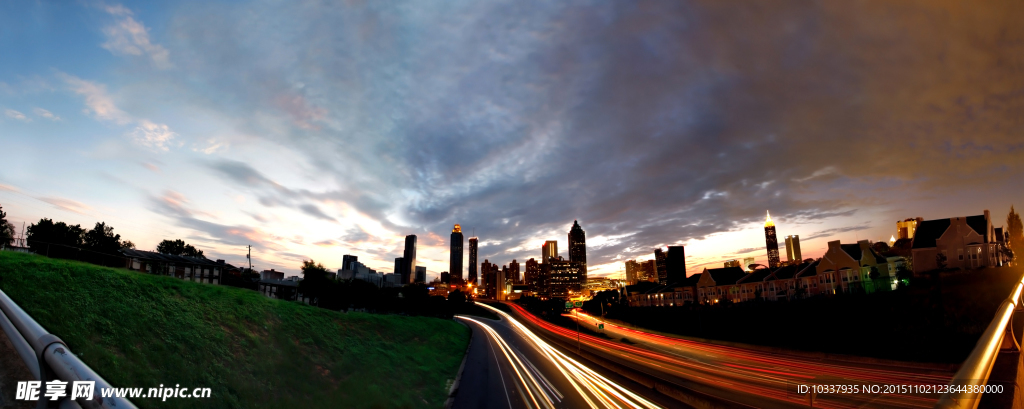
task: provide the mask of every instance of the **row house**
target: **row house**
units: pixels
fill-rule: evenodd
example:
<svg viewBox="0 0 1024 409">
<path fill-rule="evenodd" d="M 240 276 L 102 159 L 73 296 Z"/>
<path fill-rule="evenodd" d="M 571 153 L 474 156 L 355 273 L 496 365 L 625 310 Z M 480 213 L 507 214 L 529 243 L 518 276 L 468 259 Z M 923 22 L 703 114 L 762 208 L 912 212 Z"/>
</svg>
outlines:
<svg viewBox="0 0 1024 409">
<path fill-rule="evenodd" d="M 680 282 L 654 288 L 642 293 L 629 294 L 628 300 L 630 306 L 642 306 L 646 307 L 653 306 L 681 306 L 697 302 L 697 297 L 696 286 L 702 274 L 698 273 L 690 276 Z"/>
<path fill-rule="evenodd" d="M 797 296 L 798 280 L 800 273 L 805 273 L 807 268 L 814 263 L 802 263 L 798 264 L 791 264 L 775 269 L 765 281 L 767 285 L 767 294 L 766 299 L 772 301 L 787 300 L 792 299 Z"/>
<path fill-rule="evenodd" d="M 696 287 L 698 299 L 700 303 L 714 304 L 728 300 L 732 302 L 736 302 L 740 301 L 740 286 L 736 284 L 740 279 L 744 278 L 747 274 L 741 267 L 724 267 L 712 269 L 705 268 L 698 279 Z"/>
<path fill-rule="evenodd" d="M 999 250 L 1001 241 L 992 225 L 989 211 L 985 210 L 983 215 L 950 218 L 924 221 L 919 224 L 915 233 L 912 247 L 913 269 L 914 275 L 938 269 L 947 268 L 969 269 L 985 267 L 995 267 L 1002 264 Z"/>
<path fill-rule="evenodd" d="M 896 268 L 902 265 L 901 258 L 886 259 L 873 250 L 869 241 L 865 240 L 859 241 L 855 244 L 841 244 L 839 240 L 828 242 L 828 249 L 816 267 L 819 289 L 809 293 L 864 292 L 886 291 L 894 289 L 896 283 L 895 278 Z M 877 278 L 871 278 L 873 270 L 878 272 Z"/>
<path fill-rule="evenodd" d="M 168 275 L 189 281 L 217 284 L 221 284 L 221 276 L 226 266 L 223 259 L 215 261 L 200 257 L 191 257 L 172 255 L 155 252 L 124 248 L 119 251 L 126 257 L 126 269 L 161 275 Z"/>
<path fill-rule="evenodd" d="M 739 301 L 743 302 L 748 301 L 756 300 L 759 296 L 763 299 L 768 299 L 768 294 L 769 284 L 768 280 L 771 276 L 773 270 L 766 268 L 756 269 L 737 281 L 739 288 Z"/>
</svg>

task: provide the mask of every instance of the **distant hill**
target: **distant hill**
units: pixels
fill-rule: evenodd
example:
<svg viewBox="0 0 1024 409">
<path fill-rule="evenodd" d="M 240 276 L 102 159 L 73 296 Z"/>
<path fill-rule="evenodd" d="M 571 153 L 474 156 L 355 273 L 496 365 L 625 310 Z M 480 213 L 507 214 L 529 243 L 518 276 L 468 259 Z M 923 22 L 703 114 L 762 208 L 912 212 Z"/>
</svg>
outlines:
<svg viewBox="0 0 1024 409">
<path fill-rule="evenodd" d="M 204 284 L 28 254 L 0 251 L 0 288 L 48 330 L 63 339 L 73 352 L 116 387 L 201 387 L 213 388 L 211 399 L 134 399 L 138 407 L 302 408 L 375 407 L 442 407 L 468 345 L 470 330 L 454 321 L 434 318 L 337 312 L 269 298 L 250 290 Z"/>
</svg>

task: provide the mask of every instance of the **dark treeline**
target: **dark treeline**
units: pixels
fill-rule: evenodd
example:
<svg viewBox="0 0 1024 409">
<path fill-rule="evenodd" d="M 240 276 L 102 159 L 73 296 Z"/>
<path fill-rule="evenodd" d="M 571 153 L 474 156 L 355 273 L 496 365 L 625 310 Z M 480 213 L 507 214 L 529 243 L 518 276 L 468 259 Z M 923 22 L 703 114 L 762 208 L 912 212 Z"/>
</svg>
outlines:
<svg viewBox="0 0 1024 409">
<path fill-rule="evenodd" d="M 278 293 L 279 298 L 286 299 L 301 297 L 312 305 L 338 311 L 359 310 L 376 313 L 387 313 L 452 318 L 454 314 L 473 313 L 478 307 L 474 305 L 471 297 L 461 291 L 450 292 L 448 297 L 430 295 L 428 287 L 423 284 L 411 284 L 400 287 L 386 287 L 380 288 L 369 282 L 354 279 L 342 280 L 330 278 L 327 269 L 321 264 L 309 260 L 302 263 L 303 280 L 299 282 L 297 294 L 290 294 L 282 287 L 283 292 Z"/>
<path fill-rule="evenodd" d="M 118 251 L 123 248 L 134 248 L 134 243 L 126 240 L 122 241 L 120 235 L 113 232 L 113 227 L 107 225 L 103 222 L 97 222 L 93 229 L 86 229 L 77 224 L 73 225 L 62 222 L 55 222 L 51 219 L 43 218 L 38 222 L 27 227 L 26 242 L 32 252 L 54 258 L 74 259 L 100 265 L 111 266 L 124 266 L 124 259 Z"/>
</svg>

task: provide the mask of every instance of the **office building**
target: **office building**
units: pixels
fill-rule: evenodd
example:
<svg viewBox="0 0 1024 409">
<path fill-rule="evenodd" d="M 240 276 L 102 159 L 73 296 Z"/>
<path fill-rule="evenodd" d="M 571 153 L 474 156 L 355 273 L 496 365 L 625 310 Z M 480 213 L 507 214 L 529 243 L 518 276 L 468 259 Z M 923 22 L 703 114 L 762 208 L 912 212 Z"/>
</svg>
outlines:
<svg viewBox="0 0 1024 409">
<path fill-rule="evenodd" d="M 404 266 L 404 258 L 400 257 L 396 258 L 395 257 L 394 266 L 394 274 L 399 275 L 397 276 L 401 277 Z"/>
<path fill-rule="evenodd" d="M 440 275 L 439 279 L 441 283 L 448 284 L 451 282 L 451 278 L 449 272 L 444 271 L 446 272 L 441 272 Z"/>
<path fill-rule="evenodd" d="M 496 300 L 503 301 L 507 299 L 507 277 L 506 279 L 507 266 L 504 266 L 499 270 L 496 265 L 492 268 L 495 270 L 495 284 L 496 282 L 495 294 Z"/>
<path fill-rule="evenodd" d="M 684 246 L 669 246 L 665 257 L 666 273 L 667 278 L 665 284 L 670 284 L 682 282 L 686 277 L 686 267 Z"/>
<path fill-rule="evenodd" d="M 455 279 L 454 282 L 463 282 L 463 258 L 464 254 L 463 250 L 464 246 L 464 237 L 459 224 L 455 224 L 451 234 L 450 255 L 450 266 L 449 270 L 451 277 Z"/>
<path fill-rule="evenodd" d="M 749 266 L 755 263 L 755 258 L 753 257 L 744 257 L 743 260 L 742 264 L 740 267 L 746 271 L 750 271 L 751 269 Z"/>
<path fill-rule="evenodd" d="M 414 278 L 414 273 L 413 268 L 417 263 L 416 257 L 417 235 L 407 235 L 406 237 L 402 265 L 402 283 L 405 284 L 411 283 Z"/>
<path fill-rule="evenodd" d="M 520 277 L 520 264 L 514 259 L 509 265 L 509 272 L 507 276 L 508 279 L 512 280 L 513 283 L 517 284 L 521 284 Z"/>
<path fill-rule="evenodd" d="M 582 287 L 586 280 L 586 275 L 582 269 L 582 264 L 557 257 L 548 259 L 549 272 L 546 278 L 546 286 L 550 296 L 553 298 L 566 298 L 580 295 Z"/>
<path fill-rule="evenodd" d="M 569 261 L 575 262 L 580 264 L 584 275 L 586 275 L 587 271 L 586 246 L 585 241 L 585 233 L 576 219 L 568 234 L 568 243 Z"/>
<path fill-rule="evenodd" d="M 547 264 L 550 258 L 558 257 L 557 241 L 546 241 L 542 246 L 542 263 Z"/>
<path fill-rule="evenodd" d="M 469 258 L 468 275 L 467 280 L 470 285 L 477 285 L 478 273 L 478 263 L 477 259 L 478 253 L 478 237 L 471 237 L 469 240 Z"/>
<path fill-rule="evenodd" d="M 426 283 L 426 273 L 427 271 L 425 266 L 416 266 L 415 269 L 415 282 L 418 283 Z"/>
<path fill-rule="evenodd" d="M 769 268 L 776 268 L 780 267 L 781 263 L 777 240 L 776 228 L 770 217 L 770 213 L 766 213 L 767 217 L 764 227 L 768 260 Z"/>
<path fill-rule="evenodd" d="M 640 281 L 657 282 L 658 280 L 657 275 L 657 271 L 656 260 L 648 260 L 641 263 L 641 270 L 643 273 L 642 277 L 639 277 Z"/>
<path fill-rule="evenodd" d="M 661 248 L 654 249 L 656 272 L 656 276 L 655 281 L 662 285 L 668 285 L 668 273 L 666 263 L 666 255 Z"/>
<path fill-rule="evenodd" d="M 790 235 L 785 237 L 785 241 L 787 253 L 787 259 L 791 264 L 793 263 L 800 264 L 802 261 L 802 257 L 800 248 L 799 237 L 798 235 Z"/>
<path fill-rule="evenodd" d="M 625 278 L 627 285 L 635 285 L 639 280 L 640 275 L 642 274 L 641 269 L 641 264 L 636 262 L 636 260 L 629 260 L 625 262 Z"/>
<path fill-rule="evenodd" d="M 341 269 L 352 269 L 351 267 L 351 263 L 357 261 L 359 261 L 358 260 L 357 256 L 349 255 L 343 255 L 343 260 Z"/>
<path fill-rule="evenodd" d="M 482 283 L 484 294 L 487 298 L 496 299 L 496 295 L 495 291 L 497 287 L 496 276 L 496 266 L 490 263 L 489 260 L 485 259 L 481 266 Z"/>
<path fill-rule="evenodd" d="M 525 262 L 524 283 L 527 285 L 530 292 L 537 292 L 543 285 L 540 264 L 533 258 L 531 258 Z"/>
<path fill-rule="evenodd" d="M 913 239 L 915 235 L 916 230 L 919 224 L 924 221 L 922 217 L 916 218 L 908 218 L 902 221 L 897 221 L 897 233 L 895 237 L 898 239 Z"/>
</svg>

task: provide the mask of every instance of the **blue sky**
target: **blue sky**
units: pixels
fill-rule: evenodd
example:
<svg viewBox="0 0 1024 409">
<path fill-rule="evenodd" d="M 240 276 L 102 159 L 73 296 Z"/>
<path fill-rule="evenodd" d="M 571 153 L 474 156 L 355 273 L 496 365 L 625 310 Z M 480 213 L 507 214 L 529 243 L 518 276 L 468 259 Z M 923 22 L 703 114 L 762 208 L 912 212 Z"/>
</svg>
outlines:
<svg viewBox="0 0 1024 409">
<path fill-rule="evenodd" d="M 447 238 L 454 222 L 481 238 L 481 257 L 500 264 L 537 257 L 543 240 L 557 239 L 564 254 L 568 229 L 576 218 L 587 232 L 591 274 L 619 274 L 625 259 L 650 259 L 653 247 L 685 243 L 690 273 L 733 257 L 763 256 L 763 212 L 771 210 L 781 235 L 800 234 L 806 256 L 819 256 L 828 240 L 884 239 L 895 233 L 894 221 L 908 217 L 940 218 L 991 211 L 1000 226 L 1011 204 L 1024 203 L 1019 181 L 1024 171 L 1024 7 L 1013 1 L 994 1 L 987 7 L 967 7 L 955 2 L 781 2 L 771 7 L 741 2 L 465 1 L 443 2 L 224 2 L 110 3 L 84 2 L 6 2 L 0 5 L 0 133 L 0 204 L 17 225 L 44 217 L 90 226 L 101 220 L 145 250 L 162 240 L 181 238 L 230 263 L 243 263 L 246 245 L 253 245 L 255 265 L 297 273 L 301 260 L 311 258 L 336 269 L 343 254 L 354 254 L 371 266 L 390 273 L 406 233 L 420 236 L 420 259 L 432 276 L 448 268 Z"/>
</svg>

